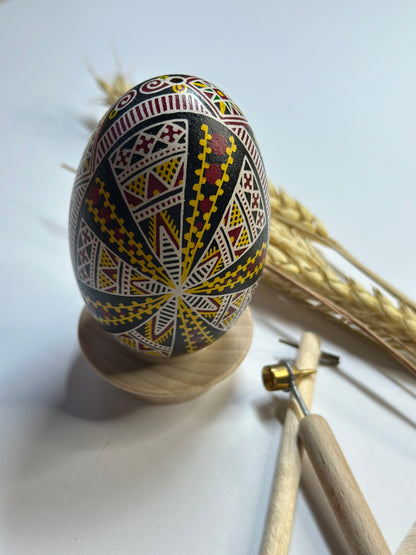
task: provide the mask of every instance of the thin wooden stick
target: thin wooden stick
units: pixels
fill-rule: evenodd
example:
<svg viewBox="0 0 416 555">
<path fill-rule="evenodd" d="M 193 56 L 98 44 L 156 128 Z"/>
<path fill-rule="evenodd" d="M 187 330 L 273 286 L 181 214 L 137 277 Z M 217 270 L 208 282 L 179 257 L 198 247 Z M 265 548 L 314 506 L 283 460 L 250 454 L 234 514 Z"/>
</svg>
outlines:
<svg viewBox="0 0 416 555">
<path fill-rule="evenodd" d="M 274 477 L 267 521 L 262 546 L 261 555 L 284 555 L 288 551 L 301 472 L 301 461 L 302 451 L 297 439 L 299 421 L 297 404 L 291 394 L 285 418 L 281 443 Z M 317 368 L 320 352 L 320 340 L 314 333 L 306 332 L 302 337 L 296 361 L 296 367 L 300 370 Z M 315 380 L 315 373 L 300 380 L 298 388 L 308 408 L 311 404 Z"/>
<path fill-rule="evenodd" d="M 396 555 L 414 555 L 416 552 L 416 522 L 415 522 L 406 536 L 404 540 L 403 540 L 395 554 Z"/>
<path fill-rule="evenodd" d="M 359 486 L 326 420 L 318 414 L 307 414 L 301 420 L 299 426 L 299 436 L 329 501 L 343 533 L 348 542 L 351 549 L 356 555 L 391 555 L 389 548 L 379 528 Z"/>
</svg>

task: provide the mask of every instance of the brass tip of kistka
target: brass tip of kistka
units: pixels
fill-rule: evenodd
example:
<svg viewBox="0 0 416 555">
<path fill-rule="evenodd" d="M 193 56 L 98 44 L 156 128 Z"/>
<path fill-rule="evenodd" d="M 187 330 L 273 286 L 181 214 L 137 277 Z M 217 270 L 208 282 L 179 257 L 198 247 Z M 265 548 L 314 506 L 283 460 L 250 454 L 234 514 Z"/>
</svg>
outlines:
<svg viewBox="0 0 416 555">
<path fill-rule="evenodd" d="M 268 391 L 289 390 L 291 386 L 289 371 L 285 365 L 277 364 L 279 365 L 268 365 L 263 367 L 262 372 L 263 384 Z M 293 371 L 296 381 L 305 376 L 312 374 L 317 371 L 314 369 L 310 369 L 300 370 L 293 366 Z"/>
</svg>

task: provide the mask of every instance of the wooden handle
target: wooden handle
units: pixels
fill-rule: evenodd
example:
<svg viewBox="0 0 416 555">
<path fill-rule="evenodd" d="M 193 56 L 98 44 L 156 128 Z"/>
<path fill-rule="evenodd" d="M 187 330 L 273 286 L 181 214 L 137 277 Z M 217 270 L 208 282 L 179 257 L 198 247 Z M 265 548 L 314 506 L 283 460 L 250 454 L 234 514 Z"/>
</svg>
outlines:
<svg viewBox="0 0 416 555">
<path fill-rule="evenodd" d="M 319 415 L 311 414 L 301 420 L 299 426 L 299 434 L 317 475 L 328 498 L 344 534 L 354 552 L 361 555 L 388 555 L 390 551 L 384 539 L 357 483 L 329 426 L 325 419 Z"/>
<path fill-rule="evenodd" d="M 261 555 L 285 555 L 288 551 L 292 528 L 297 495 L 301 472 L 301 453 L 302 449 L 297 439 L 299 421 L 298 416 L 299 410 L 295 401 L 291 396 L 285 418 L 279 452 L 270 499 L 268 515 L 262 544 Z M 317 368 L 320 352 L 320 342 L 318 336 L 307 331 L 302 337 L 296 361 L 296 366 L 299 370 Z M 298 387 L 307 406 L 310 406 L 313 394 L 315 375 L 310 375 L 300 380 Z"/>
<path fill-rule="evenodd" d="M 395 555 L 414 555 L 416 552 L 416 522 L 415 522 L 407 535 L 400 545 L 398 549 L 395 553 Z"/>
</svg>

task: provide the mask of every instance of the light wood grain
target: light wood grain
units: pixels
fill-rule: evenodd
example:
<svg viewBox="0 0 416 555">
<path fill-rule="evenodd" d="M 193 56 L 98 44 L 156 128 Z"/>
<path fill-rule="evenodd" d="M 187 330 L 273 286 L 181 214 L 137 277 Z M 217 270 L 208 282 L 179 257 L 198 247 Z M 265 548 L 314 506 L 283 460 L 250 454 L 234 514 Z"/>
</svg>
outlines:
<svg viewBox="0 0 416 555">
<path fill-rule="evenodd" d="M 298 417 L 299 410 L 295 401 L 291 395 L 284 423 L 282 436 L 272 489 L 267 520 L 261 552 L 262 555 L 283 555 L 288 552 L 298 491 L 301 472 L 301 463 L 302 451 L 297 439 L 299 422 Z M 320 354 L 320 340 L 314 333 L 306 332 L 302 337 L 296 361 L 296 367 L 301 370 L 317 367 Z M 300 380 L 298 387 L 308 408 L 311 404 L 316 376 L 312 374 Z"/>
<path fill-rule="evenodd" d="M 415 522 L 395 553 L 395 555 L 416 555 L 416 522 Z"/>
<path fill-rule="evenodd" d="M 80 316 L 78 329 L 79 341 L 84 354 L 93 368 L 108 381 L 114 385 L 147 401 L 160 404 L 177 403 L 197 397 L 232 373 L 239 365 L 244 358 L 251 344 L 253 324 L 250 311 L 248 307 L 235 325 L 223 336 L 210 345 L 199 351 L 180 356 L 168 358 L 144 356 L 120 343 L 113 338 L 98 325 L 85 307 Z"/>
<path fill-rule="evenodd" d="M 359 487 L 327 422 L 321 415 L 311 414 L 301 420 L 299 426 L 299 435 L 330 503 L 340 526 L 353 552 L 360 555 L 389 555 L 390 551 Z"/>
</svg>

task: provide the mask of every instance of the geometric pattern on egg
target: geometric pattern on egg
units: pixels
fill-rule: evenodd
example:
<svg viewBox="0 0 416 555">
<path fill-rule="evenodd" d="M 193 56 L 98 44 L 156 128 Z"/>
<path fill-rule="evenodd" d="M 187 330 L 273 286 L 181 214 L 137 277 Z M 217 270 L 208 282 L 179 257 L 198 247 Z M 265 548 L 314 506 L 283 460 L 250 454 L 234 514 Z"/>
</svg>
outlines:
<svg viewBox="0 0 416 555">
<path fill-rule="evenodd" d="M 239 318 L 248 304 L 263 267 L 269 236 L 270 208 L 265 170 L 253 133 L 245 117 L 227 95 L 210 83 L 197 77 L 182 75 L 166 75 L 149 80 L 131 89 L 110 108 L 91 137 L 80 163 L 74 185 L 70 210 L 70 244 L 73 269 L 86 306 L 98 323 L 118 340 L 139 351 L 160 356 L 173 356 L 195 351 L 211 343 L 225 333 Z"/>
</svg>

